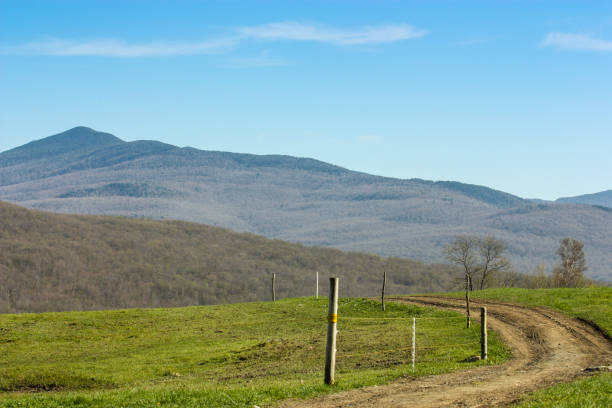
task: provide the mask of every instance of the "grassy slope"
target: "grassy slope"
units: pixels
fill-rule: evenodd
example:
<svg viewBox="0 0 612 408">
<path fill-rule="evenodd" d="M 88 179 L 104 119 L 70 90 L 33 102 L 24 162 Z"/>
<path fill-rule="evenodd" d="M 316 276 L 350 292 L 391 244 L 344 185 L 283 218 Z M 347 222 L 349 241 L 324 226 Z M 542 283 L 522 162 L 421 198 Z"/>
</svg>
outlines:
<svg viewBox="0 0 612 408">
<path fill-rule="evenodd" d="M 296 298 L 275 302 L 164 309 L 141 309 L 95 312 L 72 312 L 0 316 L 0 407 L 32 406 L 37 407 L 146 407 L 159 405 L 170 407 L 192 407 L 211 406 L 244 407 L 269 404 L 287 397 L 309 397 L 333 391 L 386 382 L 412 373 L 408 364 L 410 351 L 405 349 L 409 344 L 411 320 L 404 319 L 416 315 L 418 344 L 423 347 L 467 343 L 463 346 L 417 350 L 418 360 L 415 375 L 439 373 L 484 363 L 462 363 L 458 361 L 479 352 L 478 326 L 470 329 L 463 328 L 463 318 L 451 312 L 390 303 L 384 316 L 377 301 L 342 298 L 339 309 L 337 384 L 333 388 L 322 385 L 327 299 Z M 499 363 L 508 357 L 508 353 L 492 332 L 489 364 Z M 401 319 L 380 320 L 381 316 Z"/>
<path fill-rule="evenodd" d="M 536 306 L 544 306 L 556 309 L 570 316 L 584 319 L 596 324 L 609 335 L 612 336 L 612 288 L 598 287 L 586 288 L 528 289 L 514 288 L 490 289 L 472 292 L 470 297 L 478 299 L 487 299 Z M 457 297 L 464 297 L 463 292 L 456 292 L 445 295 Z"/>
<path fill-rule="evenodd" d="M 561 385 L 542 390 L 531 394 L 522 402 L 515 407 L 518 408 L 606 408 L 612 406 L 612 374 L 608 373 Z"/>
<path fill-rule="evenodd" d="M 568 315 L 593 322 L 609 335 L 612 335 L 612 288 L 591 288 L 569 289 L 490 289 L 471 293 L 473 298 L 486 299 L 523 304 L 534 306 L 544 306 L 559 310 Z M 582 380 L 549 388 L 529 395 L 517 407 L 524 408 L 547 407 L 587 408 L 594 407 L 607 407 L 612 406 L 612 374 L 608 373 Z M 448 296 L 462 296 L 457 292 Z"/>
</svg>

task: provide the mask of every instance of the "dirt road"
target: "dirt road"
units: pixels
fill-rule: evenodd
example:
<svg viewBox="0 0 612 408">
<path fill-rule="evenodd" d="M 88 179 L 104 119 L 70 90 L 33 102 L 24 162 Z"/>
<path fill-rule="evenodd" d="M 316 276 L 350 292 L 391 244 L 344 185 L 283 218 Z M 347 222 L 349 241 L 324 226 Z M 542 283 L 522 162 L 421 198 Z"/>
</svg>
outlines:
<svg viewBox="0 0 612 408">
<path fill-rule="evenodd" d="M 487 366 L 441 375 L 402 379 L 391 384 L 353 390 L 306 401 L 286 401 L 280 406 L 287 407 L 418 407 L 422 408 L 445 407 L 483 407 L 504 406 L 517 401 L 528 392 L 584 376 L 583 368 L 612 364 L 612 342 L 587 324 L 544 308 L 533 308 L 502 303 L 473 301 L 473 307 L 487 306 L 489 328 L 497 332 L 512 350 L 513 358 L 507 363 L 497 366 Z M 429 297 L 392 298 L 388 301 L 406 302 L 451 309 L 462 310 L 464 303 L 459 300 Z"/>
</svg>

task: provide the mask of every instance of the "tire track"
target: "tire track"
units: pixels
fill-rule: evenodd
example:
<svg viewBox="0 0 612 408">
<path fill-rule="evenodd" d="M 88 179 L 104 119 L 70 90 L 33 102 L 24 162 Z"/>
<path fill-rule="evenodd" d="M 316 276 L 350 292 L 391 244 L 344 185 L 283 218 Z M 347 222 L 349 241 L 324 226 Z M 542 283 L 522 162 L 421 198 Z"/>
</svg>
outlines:
<svg viewBox="0 0 612 408">
<path fill-rule="evenodd" d="M 518 401 L 527 393 L 559 383 L 570 381 L 585 375 L 583 369 L 587 367 L 612 364 L 612 342 L 599 331 L 585 322 L 545 308 L 536 308 L 506 303 L 476 300 L 471 302 L 475 307 L 487 306 L 489 328 L 496 331 L 512 351 L 513 357 L 503 365 L 479 367 L 446 374 L 402 379 L 384 386 L 374 386 L 328 395 L 307 401 L 293 400 L 281 402 L 281 407 L 415 407 L 427 408 L 442 407 L 482 407 L 505 406 Z M 387 300 L 464 311 L 463 300 L 434 297 L 388 298 Z"/>
</svg>

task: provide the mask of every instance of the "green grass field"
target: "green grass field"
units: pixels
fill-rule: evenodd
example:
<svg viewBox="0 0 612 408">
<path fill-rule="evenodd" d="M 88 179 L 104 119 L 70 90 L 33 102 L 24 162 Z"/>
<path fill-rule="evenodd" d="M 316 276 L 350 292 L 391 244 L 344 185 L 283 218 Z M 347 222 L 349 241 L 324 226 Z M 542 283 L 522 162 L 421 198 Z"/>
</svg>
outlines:
<svg viewBox="0 0 612 408">
<path fill-rule="evenodd" d="M 531 306 L 543 306 L 558 310 L 570 316 L 580 318 L 595 324 L 608 334 L 612 336 L 612 288 L 595 287 L 573 289 L 569 288 L 549 289 L 490 289 L 472 292 L 472 298 L 524 304 Z M 521 408 L 552 407 L 576 408 L 607 407 L 612 406 L 612 374 L 606 373 L 570 383 L 559 385 L 530 394 L 517 406 Z M 464 293 L 441 294 L 444 296 L 462 297 Z"/>
<path fill-rule="evenodd" d="M 612 336 L 612 288 L 600 287 L 585 288 L 530 289 L 510 288 L 489 289 L 471 292 L 471 297 L 475 299 L 491 300 L 522 304 L 532 306 L 543 306 L 558 310 L 570 316 L 581 318 L 596 324 L 609 335 Z M 465 292 L 455 292 L 453 293 L 442 294 L 442 296 L 463 297 Z"/>
<path fill-rule="evenodd" d="M 286 397 L 306 398 L 334 391 L 388 382 L 403 376 L 434 374 L 485 364 L 497 364 L 510 356 L 493 332 L 489 335 L 489 362 L 464 363 L 460 361 L 479 352 L 478 325 L 466 330 L 463 318 L 452 312 L 408 305 L 388 304 L 386 313 L 380 312 L 380 303 L 364 299 L 340 299 L 336 385 L 332 387 L 323 384 L 327 299 L 297 298 L 280 301 L 166 309 L 140 309 L 109 311 L 0 315 L 0 407 L 199 407 L 203 406 L 232 407 L 266 406 Z M 414 374 L 409 364 L 412 316 L 417 317 L 417 364 Z"/>
</svg>

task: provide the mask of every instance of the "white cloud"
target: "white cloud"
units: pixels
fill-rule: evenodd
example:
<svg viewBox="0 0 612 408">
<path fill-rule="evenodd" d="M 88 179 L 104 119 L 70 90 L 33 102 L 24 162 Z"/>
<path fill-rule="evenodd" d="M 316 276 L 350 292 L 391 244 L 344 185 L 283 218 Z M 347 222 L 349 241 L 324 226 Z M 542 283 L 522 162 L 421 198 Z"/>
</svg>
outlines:
<svg viewBox="0 0 612 408">
<path fill-rule="evenodd" d="M 237 39 L 227 38 L 193 43 L 174 43 L 154 42 L 137 44 L 111 39 L 105 39 L 86 41 L 76 41 L 57 39 L 35 42 L 9 47 L 3 47 L 0 51 L 3 54 L 34 55 L 63 56 L 92 56 L 115 57 L 152 57 L 186 55 L 216 53 L 225 51 L 238 43 Z"/>
<path fill-rule="evenodd" d="M 422 37 L 426 35 L 427 31 L 415 28 L 407 24 L 392 24 L 376 26 L 370 26 L 359 29 L 348 30 L 322 26 L 304 24 L 296 22 L 278 22 L 258 26 L 242 27 L 238 31 L 243 37 L 267 40 L 285 40 L 321 42 L 342 45 L 373 44 L 399 41 Z"/>
<path fill-rule="evenodd" d="M 553 32 L 548 34 L 542 43 L 543 46 L 547 46 L 570 50 L 602 51 L 612 51 L 612 41 L 592 37 L 588 35 L 583 34 L 567 33 Z"/>
<path fill-rule="evenodd" d="M 165 42 L 131 43 L 115 39 L 103 39 L 79 41 L 62 39 L 53 39 L 10 46 L 0 47 L 0 54 L 9 55 L 84 56 L 121 57 L 157 57 L 206 54 L 225 52 L 245 40 L 252 39 L 275 41 L 285 40 L 290 41 L 308 41 L 321 42 L 340 45 L 378 44 L 423 37 L 427 32 L 405 24 L 372 26 L 354 30 L 347 30 L 290 22 L 280 22 L 254 26 L 239 27 L 233 30 L 233 34 L 226 37 L 205 40 L 198 42 Z M 259 64 L 272 63 L 271 61 L 264 62 L 260 59 Z M 258 61 L 251 61 L 253 65 Z"/>
</svg>

